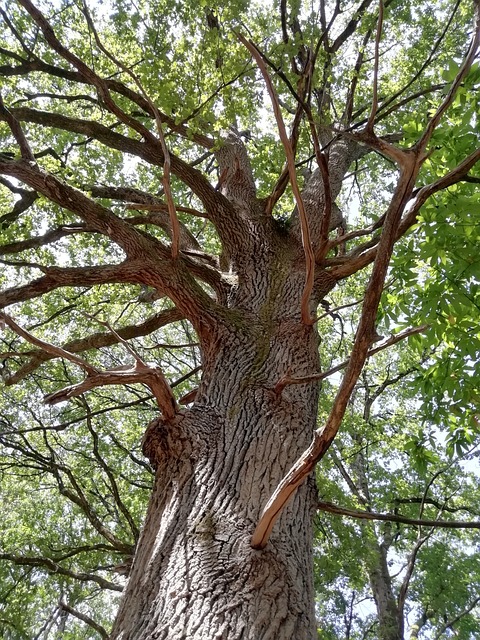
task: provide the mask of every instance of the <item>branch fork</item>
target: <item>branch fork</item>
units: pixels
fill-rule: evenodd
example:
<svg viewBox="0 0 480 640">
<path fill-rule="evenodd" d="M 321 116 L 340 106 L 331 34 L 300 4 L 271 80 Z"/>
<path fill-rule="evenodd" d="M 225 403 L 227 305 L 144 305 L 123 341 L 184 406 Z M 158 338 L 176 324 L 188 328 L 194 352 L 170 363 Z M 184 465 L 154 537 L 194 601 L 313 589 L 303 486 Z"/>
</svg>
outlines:
<svg viewBox="0 0 480 640">
<path fill-rule="evenodd" d="M 0 317 L 1 324 L 5 324 L 13 331 L 30 343 L 53 356 L 65 359 L 79 366 L 86 372 L 87 376 L 82 382 L 64 388 L 56 392 L 44 396 L 44 403 L 53 405 L 81 395 L 87 391 L 100 386 L 113 385 L 121 385 L 139 383 L 146 385 L 150 388 L 165 419 L 170 421 L 178 412 L 178 407 L 171 388 L 162 371 L 159 367 L 145 363 L 118 333 L 110 327 L 108 323 L 100 323 L 108 328 L 134 358 L 135 362 L 133 366 L 128 365 L 104 371 L 100 371 L 85 360 L 76 355 L 33 336 L 30 332 L 18 325 L 9 315 L 2 313 Z"/>
</svg>

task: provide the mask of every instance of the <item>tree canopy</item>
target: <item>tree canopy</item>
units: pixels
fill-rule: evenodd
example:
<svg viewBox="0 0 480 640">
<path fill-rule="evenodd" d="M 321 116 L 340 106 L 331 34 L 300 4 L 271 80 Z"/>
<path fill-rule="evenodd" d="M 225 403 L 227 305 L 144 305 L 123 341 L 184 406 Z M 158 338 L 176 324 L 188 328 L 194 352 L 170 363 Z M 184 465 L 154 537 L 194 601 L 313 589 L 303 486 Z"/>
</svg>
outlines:
<svg viewBox="0 0 480 640">
<path fill-rule="evenodd" d="M 243 331 L 242 263 L 266 265 L 263 248 L 296 238 L 301 249 L 296 308 L 303 324 L 318 328 L 320 369 L 294 372 L 286 361 L 270 395 L 293 394 L 308 383 L 320 382 L 317 427 L 311 446 L 274 492 L 272 510 L 280 510 L 318 460 L 315 529 L 315 612 L 321 640 L 385 638 L 381 615 L 394 605 L 402 637 L 472 640 L 480 633 L 480 498 L 478 484 L 480 373 L 480 286 L 479 3 L 464 0 L 356 2 L 164 2 L 8 0 L 0 11 L 3 28 L 0 37 L 0 282 L 2 386 L 0 400 L 0 493 L 3 506 L 0 539 L 0 633 L 5 639 L 107 638 L 138 542 L 156 471 L 144 430 L 160 413 L 168 422 L 192 405 L 205 377 L 206 352 L 220 348 L 216 326 L 229 324 Z M 267 520 L 265 525 L 252 546 L 265 547 L 275 520 Z M 268 327 L 275 294 L 256 313 Z M 286 250 L 274 260 L 276 274 L 289 269 Z M 240 203 L 247 203 L 255 215 L 245 218 Z"/>
</svg>

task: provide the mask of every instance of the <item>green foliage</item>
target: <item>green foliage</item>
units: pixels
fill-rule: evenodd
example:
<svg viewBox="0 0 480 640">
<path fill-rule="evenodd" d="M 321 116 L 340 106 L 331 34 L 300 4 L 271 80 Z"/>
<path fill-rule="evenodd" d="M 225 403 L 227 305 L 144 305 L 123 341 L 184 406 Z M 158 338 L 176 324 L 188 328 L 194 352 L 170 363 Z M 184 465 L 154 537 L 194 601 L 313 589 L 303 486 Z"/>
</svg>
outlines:
<svg viewBox="0 0 480 640">
<path fill-rule="evenodd" d="M 369 511 L 420 520 L 479 520 L 478 466 L 480 381 L 480 173 L 477 164 L 463 180 L 435 193 L 424 205 L 409 233 L 397 243 L 377 321 L 377 330 L 387 338 L 406 328 L 428 324 L 427 330 L 371 358 L 351 400 L 342 431 L 318 473 L 319 499 L 353 511 Z M 60 359 L 39 359 L 27 378 L 23 368 L 35 349 L 8 329 L 0 335 L 4 375 L 17 375 L 23 384 L 4 388 L 0 397 L 0 498 L 4 506 L 0 547 L 0 635 L 4 638 L 98 638 L 97 630 L 61 609 L 63 601 L 108 630 L 124 580 L 114 569 L 133 554 L 154 473 L 141 452 L 141 437 L 158 410 L 148 390 L 139 385 L 98 389 L 60 407 L 46 408 L 42 396 L 84 379 L 79 367 Z M 170 152 L 198 168 L 214 186 L 220 178 L 210 147 L 205 154 L 195 137 L 207 134 L 218 148 L 223 131 L 233 125 L 250 136 L 247 145 L 259 198 L 269 196 L 286 161 L 260 75 L 235 33 L 247 34 L 265 54 L 287 125 L 291 126 L 298 103 L 291 90 L 300 91 L 298 68 L 305 47 L 314 47 L 323 33 L 321 11 L 309 3 L 291 2 L 287 7 L 288 39 L 283 35 L 278 3 L 235 1 L 221 3 L 112 0 L 107 3 L 88 3 L 101 42 L 116 59 L 133 70 L 143 89 L 175 126 L 166 127 Z M 378 627 L 370 580 L 385 547 L 393 590 L 397 599 L 414 546 L 424 536 L 408 591 L 405 615 L 407 627 L 426 615 L 419 638 L 451 637 L 474 640 L 480 628 L 476 599 L 480 582 L 477 530 L 452 530 L 361 520 L 320 512 L 316 520 L 316 604 L 321 640 L 374 638 Z M 401 0 L 386 3 L 381 46 L 377 135 L 390 134 L 405 148 L 413 146 L 451 87 L 464 54 L 471 9 L 470 2 L 408 2 Z M 1 290 L 19 287 L 42 277 L 42 267 L 120 265 L 125 253 L 105 235 L 81 228 L 73 212 L 42 197 L 18 215 L 11 214 L 21 197 L 16 180 L 0 182 Z M 16 2 L 7 2 L 5 10 L 20 39 L 9 28 L 0 34 L 0 67 L 3 101 L 11 108 L 27 108 L 98 124 L 138 141 L 141 137 L 113 116 L 91 84 L 70 82 L 71 67 L 49 47 L 30 18 Z M 16 320 L 40 339 L 58 345 L 109 332 L 137 326 L 169 309 L 169 303 L 129 283 L 58 288 L 11 306 Z M 321 134 L 346 128 L 354 133 L 364 126 L 371 108 L 376 6 L 357 16 L 355 6 L 343 5 L 329 36 L 332 43 L 356 15 L 359 23 L 339 50 L 320 48 L 314 77 L 315 121 Z M 21 124 L 42 168 L 88 194 L 96 184 L 139 189 L 156 197 L 164 195 L 160 167 L 80 133 L 32 122 Z M 439 180 L 479 147 L 480 65 L 475 62 L 433 135 L 417 183 L 419 188 Z M 380 223 L 394 191 L 398 170 L 380 154 L 364 153 L 354 163 L 338 200 L 351 232 Z M 180 398 L 195 387 L 201 358 L 191 325 L 181 320 L 136 335 L 127 342 L 145 361 L 156 361 Z M 318 311 L 323 372 L 349 359 L 370 270 L 366 268 L 341 282 Z M 134 80 L 102 52 L 78 2 L 35 2 L 48 17 L 60 41 L 102 77 L 121 81 L 129 90 L 137 90 Z M 215 264 L 222 251 L 217 230 L 202 216 L 179 211 L 180 220 Z M 103 369 L 132 365 L 133 357 L 122 343 L 104 341 L 98 349 L 84 347 L 80 355 L 91 365 Z M 318 425 L 323 425 L 338 389 L 339 373 L 322 381 Z M 298 140 L 297 164 L 314 168 L 311 133 L 303 121 Z M 201 202 L 178 178 L 171 178 L 176 205 L 201 211 Z M 119 91 L 115 103 L 152 131 L 153 118 Z M 23 58 L 59 67 L 57 73 L 8 74 Z M 272 214 L 286 226 L 290 223 L 293 199 L 288 189 Z M 1 153 L 18 155 L 18 147 L 7 123 L 0 122 Z M 121 200 L 98 198 L 120 218 L 136 215 Z M 141 231 L 165 242 L 170 240 L 163 227 L 145 222 Z M 15 249 L 14 243 L 33 241 L 52 230 L 66 232 L 56 239 Z M 360 235 L 347 244 L 349 253 L 360 249 L 364 238 Z M 346 104 L 354 78 L 358 83 L 349 114 Z M 339 246 L 327 258 L 343 263 Z M 364 54 L 361 69 L 356 68 L 358 51 Z M 371 235 L 373 246 L 381 233 L 380 226 Z M 338 3 L 326 2 L 329 17 Z M 188 135 L 177 135 L 180 126 L 188 126 Z"/>
</svg>

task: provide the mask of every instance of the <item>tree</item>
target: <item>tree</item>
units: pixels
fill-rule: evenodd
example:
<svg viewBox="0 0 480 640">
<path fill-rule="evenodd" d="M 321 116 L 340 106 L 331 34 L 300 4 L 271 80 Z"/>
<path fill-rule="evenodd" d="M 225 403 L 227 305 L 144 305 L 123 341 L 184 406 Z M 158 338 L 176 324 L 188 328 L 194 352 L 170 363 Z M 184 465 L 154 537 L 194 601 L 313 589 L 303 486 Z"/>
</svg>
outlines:
<svg viewBox="0 0 480 640">
<path fill-rule="evenodd" d="M 93 586 L 123 591 L 109 576 L 116 557 L 129 575 L 110 638 L 114 639 L 207 638 L 313 638 L 315 634 L 312 515 L 330 501 L 319 500 L 312 474 L 336 437 L 346 413 L 363 387 L 363 424 L 369 424 L 375 393 L 367 379 L 366 360 L 408 338 L 412 362 L 396 376 L 385 376 L 385 388 L 409 374 L 425 395 L 418 413 L 441 425 L 448 419 L 447 452 L 464 453 L 477 434 L 478 304 L 478 112 L 479 2 L 363 2 L 349 8 L 323 1 L 317 8 L 283 2 L 274 7 L 238 2 L 224 6 L 155 2 L 137 6 L 118 1 L 107 6 L 17 0 L 0 11 L 6 27 L 2 40 L 1 152 L 3 289 L 4 377 L 8 386 L 31 377 L 2 415 L 7 493 L 26 501 L 32 486 L 48 492 L 47 477 L 66 500 L 49 506 L 21 532 L 9 525 L 2 557 L 10 581 L 35 588 L 39 568 L 64 577 L 58 605 L 39 633 L 65 632 L 67 616 L 77 618 L 103 637 L 112 601 L 104 598 L 99 619 L 84 607 Z M 394 603 L 387 564 L 389 533 L 369 524 L 362 528 L 366 566 L 377 609 L 379 638 L 402 639 L 408 578 Z M 345 446 L 356 446 L 352 472 L 339 459 L 330 483 L 339 472 L 371 516 L 382 502 L 368 486 L 363 425 L 345 427 Z M 332 321 L 340 316 L 333 299 L 342 288 L 341 309 L 358 296 L 352 335 L 342 340 L 336 355 Z M 402 445 L 420 466 L 427 461 L 449 466 L 427 449 L 419 422 L 412 421 Z M 40 553 L 15 553 L 16 544 L 24 548 L 46 517 L 65 527 Z M 447 526 L 439 514 L 426 518 L 427 489 L 419 513 L 400 517 L 422 526 Z M 138 525 L 151 470 L 155 470 L 153 488 L 141 534 Z M 4 625 L 12 637 L 22 637 L 21 622 L 9 618 Z M 135 448 L 142 417 L 148 423 L 141 442 L 147 465 Z M 338 370 L 343 374 L 337 389 L 319 383 Z M 452 607 L 437 624 L 449 629 L 459 611 Z M 443 609 L 427 603 L 421 614 L 427 621 Z M 464 621 L 478 602 L 464 602 Z M 85 553 L 91 570 L 76 568 Z M 171 345 L 185 345 L 178 361 Z M 80 541 L 65 553 L 64 539 Z M 413 480 L 402 493 L 413 500 Z"/>
</svg>

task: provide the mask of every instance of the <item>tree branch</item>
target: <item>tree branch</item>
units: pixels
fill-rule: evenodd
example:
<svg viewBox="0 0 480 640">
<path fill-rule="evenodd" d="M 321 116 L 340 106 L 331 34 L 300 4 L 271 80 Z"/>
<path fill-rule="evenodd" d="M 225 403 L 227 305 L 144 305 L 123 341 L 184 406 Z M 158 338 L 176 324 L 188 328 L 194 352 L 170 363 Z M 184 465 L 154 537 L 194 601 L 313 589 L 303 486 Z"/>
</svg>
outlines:
<svg viewBox="0 0 480 640">
<path fill-rule="evenodd" d="M 471 522 L 438 520 L 414 519 L 396 514 L 383 514 L 370 511 L 354 510 L 338 506 L 332 503 L 318 500 L 316 505 L 319 510 L 338 515 L 357 519 L 377 521 L 392 522 L 414 526 L 425 526 L 437 528 L 456 529 L 480 529 L 480 521 Z"/>
<path fill-rule="evenodd" d="M 123 283 L 127 282 L 141 284 L 143 280 L 141 273 L 142 262 L 127 261 L 117 265 L 106 265 L 90 267 L 43 267 L 45 275 L 24 285 L 17 286 L 0 292 L 0 309 L 15 303 L 33 299 L 58 288 L 70 286 L 87 286 L 111 283 Z"/>
<path fill-rule="evenodd" d="M 1 313 L 0 319 L 4 322 L 15 332 L 29 342 L 54 356 L 65 359 L 79 366 L 87 373 L 87 377 L 84 381 L 45 396 L 44 401 L 48 404 L 54 404 L 65 401 L 73 397 L 78 397 L 87 391 L 100 386 L 111 385 L 124 385 L 130 383 L 141 383 L 147 385 L 151 390 L 166 420 L 172 419 L 177 413 L 176 401 L 169 385 L 161 369 L 147 365 L 139 356 L 134 353 L 124 339 L 120 336 L 108 325 L 109 329 L 119 341 L 124 344 L 135 358 L 135 365 L 131 367 L 121 367 L 117 370 L 109 370 L 101 372 L 83 359 L 65 350 L 37 338 L 21 327 L 7 314 Z"/>
<path fill-rule="evenodd" d="M 260 53 L 252 42 L 246 40 L 241 34 L 237 33 L 237 37 L 248 50 L 254 58 L 264 78 L 272 104 L 280 137 L 285 151 L 291 184 L 298 210 L 301 223 L 301 234 L 306 264 L 306 273 L 305 284 L 301 302 L 302 321 L 307 325 L 313 324 L 309 308 L 310 298 L 314 286 L 315 264 L 315 256 L 312 247 L 306 213 L 296 176 L 294 153 L 287 134 L 276 92 Z"/>
<path fill-rule="evenodd" d="M 294 377 L 287 375 L 282 377 L 274 388 L 275 393 L 280 394 L 286 386 L 290 385 L 305 384 L 322 380 L 347 367 L 350 360 L 346 360 L 324 372 L 310 375 L 311 376 Z M 369 349 L 367 355 L 367 359 L 384 349 L 390 347 L 407 338 L 413 335 L 425 332 L 430 326 L 426 324 L 418 327 L 408 328 L 392 336 L 374 348 Z"/>
<path fill-rule="evenodd" d="M 474 5 L 475 19 L 474 34 L 469 49 L 459 70 L 446 96 L 429 121 L 425 130 L 415 146 L 419 152 L 424 152 L 442 116 L 454 100 L 457 91 L 471 67 L 473 63 L 477 53 L 480 41 L 480 3 L 475 0 Z"/>
<path fill-rule="evenodd" d="M 91 618 L 85 614 L 81 613 L 81 612 L 62 601 L 61 601 L 59 605 L 62 610 L 65 611 L 83 622 L 98 632 L 101 637 L 105 640 L 109 640 L 109 635 L 105 629 Z"/>
<path fill-rule="evenodd" d="M 463 617 L 472 611 L 480 602 L 480 595 L 472 601 L 470 605 L 463 610 L 445 623 L 435 637 L 434 640 L 440 640 L 440 639 L 444 633 Z"/>
<path fill-rule="evenodd" d="M 136 156 L 155 166 L 164 165 L 164 156 L 159 145 L 141 141 L 116 133 L 112 129 L 94 121 L 68 117 L 61 114 L 41 111 L 25 107 L 9 109 L 19 121 L 25 121 L 56 128 L 93 138 L 105 146 Z M 235 209 L 226 197 L 214 188 L 201 172 L 170 152 L 172 173 L 188 186 L 204 205 L 206 210 L 206 215 L 216 227 L 222 241 L 226 247 L 230 244 L 232 220 L 238 219 L 238 215 Z M 0 163 L 0 173 L 11 173 L 12 169 L 8 170 L 8 165 Z"/>
<path fill-rule="evenodd" d="M 378 82 L 379 60 L 379 48 L 382 31 L 384 6 L 382 0 L 379 0 L 379 13 L 377 25 L 377 30 L 375 42 L 374 78 L 373 79 L 373 96 L 371 110 L 369 118 L 365 127 L 367 131 L 373 132 L 374 123 L 378 108 Z"/>
<path fill-rule="evenodd" d="M 397 229 L 405 206 L 410 198 L 419 168 L 417 156 L 402 153 L 402 160 L 400 177 L 389 207 L 387 211 L 370 279 L 366 289 L 362 312 L 350 358 L 344 375 L 325 426 L 316 431 L 311 445 L 300 457 L 279 484 L 264 508 L 258 524 L 252 537 L 251 544 L 253 548 L 264 548 L 268 541 L 272 528 L 286 504 L 313 469 L 317 461 L 323 457 L 337 433 L 343 418 L 349 399 L 364 365 L 371 344 L 375 335 L 375 323 L 378 307 L 395 241 Z"/>
<path fill-rule="evenodd" d="M 107 589 L 120 592 L 124 590 L 122 587 L 99 576 L 89 573 L 78 573 L 64 568 L 59 565 L 48 558 L 41 556 L 19 556 L 8 553 L 0 553 L 0 560 L 7 560 L 19 566 L 44 567 L 49 573 L 63 575 L 82 582 L 94 582 L 99 585 L 102 589 Z"/>
<path fill-rule="evenodd" d="M 97 369 L 91 365 L 85 360 L 59 347 L 50 344 L 34 336 L 15 322 L 10 316 L 2 312 L 0 315 L 0 323 L 4 323 L 13 331 L 18 335 L 35 346 L 50 353 L 55 357 L 59 357 L 70 361 L 79 366 L 89 375 L 94 375 L 98 373 Z"/>
</svg>

